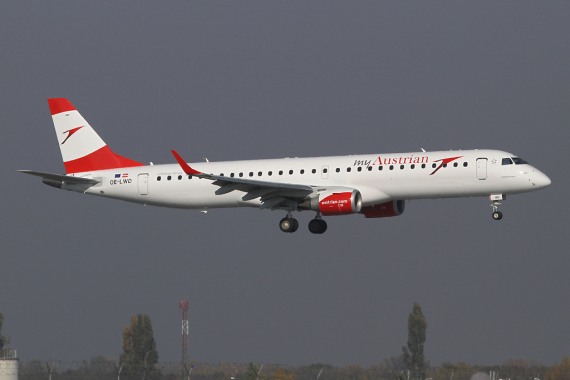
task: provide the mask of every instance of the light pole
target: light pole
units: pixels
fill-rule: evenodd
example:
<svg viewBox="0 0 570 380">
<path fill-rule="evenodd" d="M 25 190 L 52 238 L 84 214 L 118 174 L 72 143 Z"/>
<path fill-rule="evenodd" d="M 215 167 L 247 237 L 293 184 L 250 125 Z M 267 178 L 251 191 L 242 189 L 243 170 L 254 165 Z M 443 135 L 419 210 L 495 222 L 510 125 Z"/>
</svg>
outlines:
<svg viewBox="0 0 570 380">
<path fill-rule="evenodd" d="M 324 369 L 324 367 L 322 367 L 319 372 L 316 378 L 316 380 L 318 380 L 322 373 Z"/>
</svg>

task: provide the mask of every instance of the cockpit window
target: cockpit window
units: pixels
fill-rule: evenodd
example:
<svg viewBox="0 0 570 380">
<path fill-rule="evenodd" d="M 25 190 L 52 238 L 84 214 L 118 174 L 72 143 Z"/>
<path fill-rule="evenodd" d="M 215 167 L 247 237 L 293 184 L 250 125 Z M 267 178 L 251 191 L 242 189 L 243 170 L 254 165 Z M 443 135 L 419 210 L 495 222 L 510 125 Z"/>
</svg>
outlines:
<svg viewBox="0 0 570 380">
<path fill-rule="evenodd" d="M 513 164 L 513 160 L 512 162 L 511 158 L 503 158 L 502 161 L 502 165 L 509 165 Z"/>
<path fill-rule="evenodd" d="M 515 164 L 518 165 L 524 164 L 528 164 L 528 162 L 526 162 L 526 161 L 522 159 L 517 157 L 513 157 L 512 159 Z"/>
</svg>

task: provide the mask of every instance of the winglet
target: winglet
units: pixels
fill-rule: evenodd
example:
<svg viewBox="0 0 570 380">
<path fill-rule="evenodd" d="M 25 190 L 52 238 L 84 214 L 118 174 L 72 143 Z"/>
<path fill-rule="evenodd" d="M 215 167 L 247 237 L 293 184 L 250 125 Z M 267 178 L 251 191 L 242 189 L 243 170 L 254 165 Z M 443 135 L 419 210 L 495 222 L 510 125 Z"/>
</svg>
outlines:
<svg viewBox="0 0 570 380">
<path fill-rule="evenodd" d="M 175 150 L 171 150 L 172 153 L 178 163 L 186 174 L 191 175 L 195 175 L 197 176 L 204 175 L 204 173 L 198 171 L 189 166 L 184 160 Z"/>
</svg>

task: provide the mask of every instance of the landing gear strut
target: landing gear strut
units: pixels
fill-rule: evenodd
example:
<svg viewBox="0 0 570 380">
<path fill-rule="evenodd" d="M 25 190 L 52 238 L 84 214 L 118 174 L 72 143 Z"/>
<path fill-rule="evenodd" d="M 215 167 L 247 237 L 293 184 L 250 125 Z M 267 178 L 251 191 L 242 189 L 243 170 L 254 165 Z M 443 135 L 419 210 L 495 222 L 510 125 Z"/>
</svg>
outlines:
<svg viewBox="0 0 570 380">
<path fill-rule="evenodd" d="M 321 218 L 320 213 L 317 213 L 317 215 L 314 219 L 310 221 L 308 227 L 310 232 L 314 234 L 323 234 L 327 229 L 327 223 Z"/>
<path fill-rule="evenodd" d="M 281 231 L 288 233 L 292 233 L 296 231 L 297 230 L 299 225 L 297 220 L 296 219 L 292 217 L 292 214 L 289 210 L 286 217 L 280 220 L 279 225 Z"/>
<path fill-rule="evenodd" d="M 500 201 L 506 199 L 506 196 L 502 194 L 493 194 L 489 197 L 492 202 L 491 206 L 493 210 L 492 214 L 492 218 L 495 220 L 501 220 L 503 217 L 503 213 L 500 211 L 498 211 L 498 207 L 502 204 L 501 203 Z"/>
</svg>

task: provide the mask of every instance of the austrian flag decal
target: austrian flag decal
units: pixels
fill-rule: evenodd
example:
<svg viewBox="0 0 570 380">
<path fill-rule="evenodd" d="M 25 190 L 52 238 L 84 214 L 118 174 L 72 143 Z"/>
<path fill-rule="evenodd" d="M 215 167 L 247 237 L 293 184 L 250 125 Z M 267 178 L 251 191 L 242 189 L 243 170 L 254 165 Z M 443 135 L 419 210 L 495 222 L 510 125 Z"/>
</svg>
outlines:
<svg viewBox="0 0 570 380">
<path fill-rule="evenodd" d="M 113 179 L 110 179 L 110 185 L 119 185 L 130 184 L 134 181 L 130 178 L 128 173 L 115 173 Z"/>
</svg>

